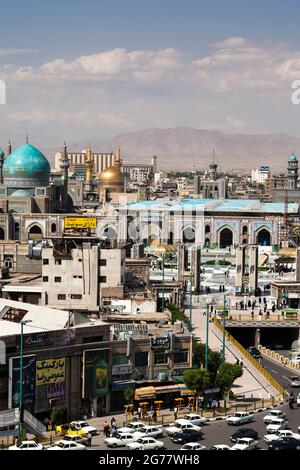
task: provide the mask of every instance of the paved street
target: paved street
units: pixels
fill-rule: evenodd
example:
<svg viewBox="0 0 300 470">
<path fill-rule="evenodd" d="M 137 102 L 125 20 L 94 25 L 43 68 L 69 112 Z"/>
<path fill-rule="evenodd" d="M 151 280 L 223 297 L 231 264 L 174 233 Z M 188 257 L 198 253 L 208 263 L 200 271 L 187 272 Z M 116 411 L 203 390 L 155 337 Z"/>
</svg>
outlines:
<svg viewBox="0 0 300 470">
<path fill-rule="evenodd" d="M 253 423 L 235 427 L 229 425 L 224 421 L 220 421 L 212 422 L 207 425 L 202 427 L 202 431 L 204 432 L 204 437 L 200 444 L 204 445 L 208 450 L 212 445 L 221 444 L 234 445 L 230 440 L 230 435 L 242 427 L 245 427 L 254 429 L 258 432 L 259 438 L 259 449 L 268 449 L 263 439 L 264 435 L 267 434 L 265 425 L 262 418 L 268 413 L 266 412 L 254 414 L 254 421 Z M 286 404 L 279 407 L 286 412 L 289 424 L 288 428 L 295 432 L 296 432 L 300 423 L 300 409 L 295 406 L 294 410 L 290 410 L 288 404 Z M 104 437 L 101 431 L 101 434 L 93 438 L 93 445 L 91 450 L 107 450 L 107 448 L 104 444 Z M 165 448 L 169 450 L 178 449 L 182 446 L 173 443 L 169 436 L 168 438 L 164 432 L 164 436 L 162 439 L 165 443 Z M 108 449 L 113 451 L 116 449 Z"/>
</svg>

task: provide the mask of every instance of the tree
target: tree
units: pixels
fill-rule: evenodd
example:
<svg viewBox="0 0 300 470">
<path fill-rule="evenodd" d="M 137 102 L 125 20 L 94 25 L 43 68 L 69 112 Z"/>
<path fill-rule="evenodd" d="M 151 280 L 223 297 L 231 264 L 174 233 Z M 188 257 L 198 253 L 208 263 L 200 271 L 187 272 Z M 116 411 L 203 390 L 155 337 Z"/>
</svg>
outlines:
<svg viewBox="0 0 300 470">
<path fill-rule="evenodd" d="M 172 324 L 173 324 L 177 321 L 183 321 L 189 329 L 190 326 L 190 322 L 186 315 L 184 314 L 184 310 L 177 306 L 173 304 L 169 304 L 168 307 L 169 311 L 171 312 L 172 318 Z"/>
<path fill-rule="evenodd" d="M 134 395 L 134 391 L 132 387 L 127 387 L 124 391 L 124 399 L 127 404 L 132 404 Z"/>
<path fill-rule="evenodd" d="M 241 377 L 243 373 L 243 370 L 239 365 L 235 364 L 230 364 L 225 362 L 220 365 L 220 366 L 217 373 L 216 380 L 216 384 L 220 389 L 221 393 L 224 394 L 230 391 L 234 382 L 237 378 Z"/>
<path fill-rule="evenodd" d="M 208 386 L 210 382 L 210 376 L 208 372 L 204 369 L 191 369 L 193 370 L 186 371 L 184 374 L 184 382 L 187 387 L 191 390 L 196 392 L 198 395 L 202 395 L 204 391 Z"/>
<path fill-rule="evenodd" d="M 211 381 L 211 385 L 215 384 L 218 369 L 222 363 L 222 357 L 220 353 L 216 351 L 209 350 L 208 351 L 208 370 L 210 374 Z M 201 368 L 205 365 L 205 355 L 206 345 L 194 339 L 193 344 L 193 363 L 196 367 Z"/>
</svg>

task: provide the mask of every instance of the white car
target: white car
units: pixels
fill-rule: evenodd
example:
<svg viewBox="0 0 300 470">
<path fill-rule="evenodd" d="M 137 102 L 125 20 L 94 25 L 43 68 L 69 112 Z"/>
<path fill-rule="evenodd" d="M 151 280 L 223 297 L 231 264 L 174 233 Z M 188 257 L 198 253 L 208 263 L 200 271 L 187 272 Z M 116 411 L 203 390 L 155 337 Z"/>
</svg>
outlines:
<svg viewBox="0 0 300 470">
<path fill-rule="evenodd" d="M 299 388 L 300 386 L 300 376 L 290 376 L 289 378 L 291 388 L 292 387 Z"/>
<path fill-rule="evenodd" d="M 268 434 L 264 436 L 264 440 L 268 443 L 272 441 L 275 441 L 282 438 L 288 437 L 292 437 L 300 441 L 300 434 L 292 432 L 291 430 L 281 430 L 276 433 L 270 434 Z"/>
<path fill-rule="evenodd" d="M 104 439 L 104 442 L 108 448 L 109 447 L 115 448 L 124 446 L 124 447 L 128 444 L 135 441 L 136 440 L 133 433 L 120 433 L 122 434 L 118 434 L 114 437 L 111 437 Z"/>
<path fill-rule="evenodd" d="M 89 424 L 88 422 L 84 421 L 74 421 L 70 423 L 73 424 L 78 430 L 83 429 L 86 433 L 90 433 L 92 435 L 96 435 L 98 432 L 96 428 L 90 425 Z"/>
<path fill-rule="evenodd" d="M 300 392 L 297 397 L 297 401 L 296 399 L 297 403 L 297 406 L 300 406 Z"/>
<path fill-rule="evenodd" d="M 233 446 L 232 445 L 231 450 L 252 450 L 256 449 L 258 442 L 251 438 L 240 438 L 242 439 L 238 439 L 237 443 Z"/>
<path fill-rule="evenodd" d="M 237 412 L 230 416 L 226 419 L 227 424 L 234 425 L 239 425 L 251 422 L 253 421 L 253 416 L 252 414 L 248 412 L 244 412 L 240 411 L 241 412 Z"/>
<path fill-rule="evenodd" d="M 140 438 L 136 441 L 127 445 L 126 447 L 131 450 L 156 450 L 163 449 L 166 445 L 162 442 L 150 437 L 142 437 L 144 438 Z"/>
<path fill-rule="evenodd" d="M 42 445 L 37 443 L 34 441 L 22 441 L 22 443 L 18 446 L 19 445 L 14 445 L 9 447 L 8 450 L 31 450 L 29 451 L 36 450 L 43 450 L 43 446 Z"/>
<path fill-rule="evenodd" d="M 166 428 L 165 429 L 168 435 L 172 436 L 177 433 L 181 431 L 188 430 L 192 430 L 201 431 L 201 427 L 190 423 L 189 421 L 182 419 L 177 419 L 174 424 Z"/>
<path fill-rule="evenodd" d="M 286 415 L 283 411 L 279 410 L 270 410 L 267 415 L 263 418 L 264 422 L 267 424 L 271 423 L 274 419 L 281 418 L 281 419 L 286 417 Z"/>
<path fill-rule="evenodd" d="M 138 422 L 132 422 L 127 424 L 127 426 L 119 428 L 118 431 L 118 433 L 133 433 L 140 430 L 140 429 L 145 427 L 146 425 L 142 422 L 136 421 Z"/>
<path fill-rule="evenodd" d="M 188 421 L 193 424 L 198 425 L 204 425 L 208 423 L 209 422 L 208 418 L 202 417 L 200 415 L 192 413 L 191 413 L 184 415 L 183 419 L 187 420 Z"/>
<path fill-rule="evenodd" d="M 217 450 L 224 451 L 231 450 L 231 447 L 227 445 L 219 444 L 221 445 L 216 445 L 212 446 L 210 450 Z"/>
<path fill-rule="evenodd" d="M 197 451 L 206 450 L 206 447 L 201 445 L 202 444 L 196 443 L 187 443 L 183 445 L 179 450 L 192 451 Z"/>
<path fill-rule="evenodd" d="M 146 426 L 140 429 L 134 433 L 134 436 L 135 440 L 136 440 L 142 437 L 151 437 L 155 438 L 162 437 L 163 435 L 163 431 L 161 427 L 153 426 Z"/>
<path fill-rule="evenodd" d="M 86 450 L 86 446 L 83 445 L 76 442 L 61 440 L 55 445 L 49 448 L 47 448 L 47 450 L 72 451 Z"/>
<path fill-rule="evenodd" d="M 276 418 L 278 419 L 274 419 L 270 424 L 268 424 L 266 428 L 268 432 L 268 434 L 273 434 L 281 430 L 282 430 L 286 429 L 288 425 L 288 421 L 286 419 L 282 418 Z"/>
</svg>

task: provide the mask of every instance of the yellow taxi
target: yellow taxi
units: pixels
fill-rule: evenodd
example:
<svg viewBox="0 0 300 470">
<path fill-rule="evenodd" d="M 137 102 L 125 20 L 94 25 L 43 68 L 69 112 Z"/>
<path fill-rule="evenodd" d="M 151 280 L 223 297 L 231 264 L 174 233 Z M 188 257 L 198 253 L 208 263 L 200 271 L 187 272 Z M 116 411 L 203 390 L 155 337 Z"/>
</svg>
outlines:
<svg viewBox="0 0 300 470">
<path fill-rule="evenodd" d="M 59 434 L 63 436 L 73 436 L 78 435 L 82 437 L 86 437 L 88 433 L 88 432 L 83 429 L 82 428 L 71 423 L 67 423 L 69 424 L 63 424 L 55 427 L 56 434 Z"/>
</svg>

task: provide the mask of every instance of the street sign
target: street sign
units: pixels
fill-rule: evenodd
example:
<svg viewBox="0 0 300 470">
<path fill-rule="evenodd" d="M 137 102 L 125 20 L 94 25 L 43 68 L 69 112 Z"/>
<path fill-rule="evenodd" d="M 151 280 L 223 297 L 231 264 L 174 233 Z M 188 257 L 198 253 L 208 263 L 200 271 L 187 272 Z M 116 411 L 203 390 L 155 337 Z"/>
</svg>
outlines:
<svg viewBox="0 0 300 470">
<path fill-rule="evenodd" d="M 213 389 L 208 389 L 204 390 L 204 394 L 209 394 L 216 393 L 220 392 L 220 389 L 219 388 L 215 388 Z"/>
</svg>

